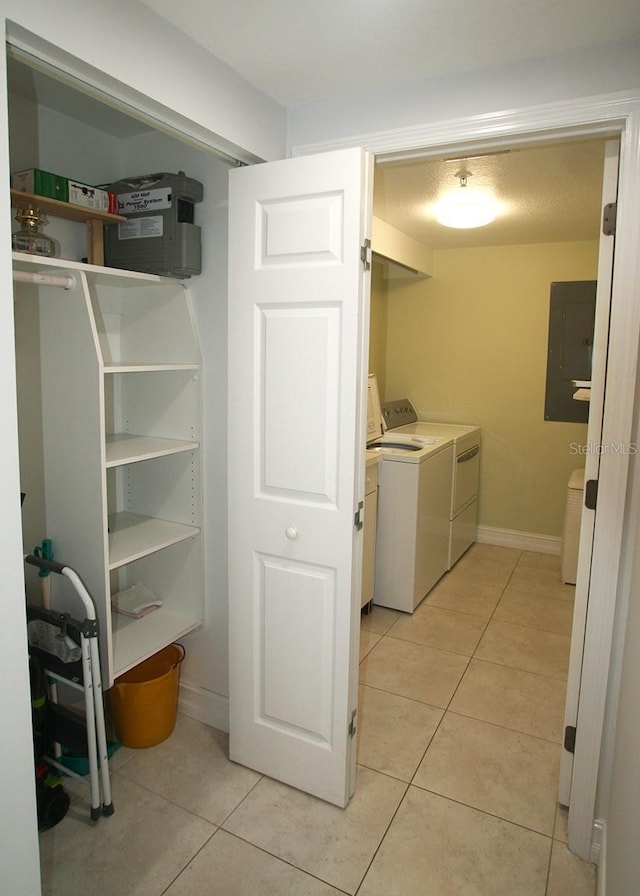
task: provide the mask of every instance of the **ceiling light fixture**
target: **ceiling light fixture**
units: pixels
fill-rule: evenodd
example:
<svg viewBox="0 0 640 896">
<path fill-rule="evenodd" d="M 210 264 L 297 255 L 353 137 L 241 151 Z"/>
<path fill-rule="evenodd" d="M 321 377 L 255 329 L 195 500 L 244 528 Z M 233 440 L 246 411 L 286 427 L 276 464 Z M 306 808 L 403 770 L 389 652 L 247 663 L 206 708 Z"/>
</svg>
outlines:
<svg viewBox="0 0 640 896">
<path fill-rule="evenodd" d="M 468 170 L 460 170 L 455 175 L 460 181 L 459 188 L 443 197 L 436 207 L 436 215 L 438 222 L 445 226 L 460 229 L 469 229 L 487 225 L 495 219 L 498 211 L 498 204 L 486 191 L 468 188 L 468 177 L 472 176 Z"/>
</svg>

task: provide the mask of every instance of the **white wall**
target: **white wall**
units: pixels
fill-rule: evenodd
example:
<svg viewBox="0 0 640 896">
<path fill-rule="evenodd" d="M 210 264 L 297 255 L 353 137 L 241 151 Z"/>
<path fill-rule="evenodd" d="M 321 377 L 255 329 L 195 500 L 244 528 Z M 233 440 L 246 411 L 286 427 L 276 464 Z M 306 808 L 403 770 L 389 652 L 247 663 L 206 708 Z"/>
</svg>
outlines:
<svg viewBox="0 0 640 896">
<path fill-rule="evenodd" d="M 11 171 L 37 167 L 89 184 L 96 184 L 118 177 L 119 142 L 116 138 L 96 128 L 79 122 L 60 113 L 38 105 L 33 100 L 11 94 L 9 98 L 10 127 L 9 132 Z M 88 254 L 86 226 L 52 217 L 43 228 L 43 232 L 60 242 L 60 256 L 79 261 Z M 13 221 L 13 230 L 19 226 Z"/>
<path fill-rule="evenodd" d="M 627 626 L 614 757 L 612 786 L 607 819 L 606 896 L 625 896 L 640 892 L 640 853 L 637 846 L 640 841 L 640 776 L 638 772 L 638 757 L 640 753 L 640 715 L 638 711 L 638 682 L 640 678 L 640 603 L 637 587 L 631 602 Z M 636 545 L 636 557 L 640 552 L 640 541 Z"/>
<path fill-rule="evenodd" d="M 491 67 L 477 72 L 432 79 L 396 87 L 349 93 L 347 88 L 339 100 L 298 107 L 290 111 L 288 123 L 288 143 L 290 148 L 343 138 L 473 116 L 486 116 L 490 113 L 624 90 L 640 85 L 640 34 L 605 50 L 585 51 L 565 54 L 561 57 L 536 59 L 526 63 Z"/>
<path fill-rule="evenodd" d="M 633 510 L 640 502 L 640 458 L 635 453 L 631 458 L 631 475 L 627 502 L 631 512 L 624 549 L 628 570 L 623 594 L 618 595 L 614 637 L 617 648 L 612 660 L 608 703 L 595 814 L 605 822 L 604 854 L 599 872 L 599 896 L 626 896 L 640 892 L 640 853 L 637 846 L 640 841 L 640 773 L 638 763 L 640 752 L 640 715 L 638 711 L 640 672 L 640 517 Z M 640 450 L 640 393 L 636 401 L 633 444 L 635 452 Z"/>
<path fill-rule="evenodd" d="M 30 0 L 29 4 L 15 0 L 0 0 L 0 12 L 5 20 L 10 42 L 20 43 L 24 39 L 38 48 L 38 55 L 46 59 L 51 46 L 69 53 L 68 61 L 87 84 L 93 84 L 96 69 L 115 80 L 114 93 L 119 85 L 127 85 L 133 101 L 136 94 L 141 101 L 156 103 L 159 114 L 165 108 L 176 110 L 186 121 L 196 122 L 200 129 L 218 135 L 221 146 L 242 148 L 245 155 L 266 159 L 282 157 L 285 143 L 286 114 L 282 108 L 185 35 L 136 0 L 115 3 L 110 0 L 94 0 L 89 4 L 80 0 Z"/>
</svg>

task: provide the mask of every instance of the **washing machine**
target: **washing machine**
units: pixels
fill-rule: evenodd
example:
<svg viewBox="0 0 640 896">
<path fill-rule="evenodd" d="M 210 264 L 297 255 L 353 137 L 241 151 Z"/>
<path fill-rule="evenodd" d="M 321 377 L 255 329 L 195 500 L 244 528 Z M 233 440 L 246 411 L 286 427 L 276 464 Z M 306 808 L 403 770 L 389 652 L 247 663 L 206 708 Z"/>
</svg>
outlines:
<svg viewBox="0 0 640 896">
<path fill-rule="evenodd" d="M 449 533 L 454 447 L 452 436 L 385 431 L 376 379 L 372 373 L 369 378 L 367 451 L 379 452 L 381 458 L 378 468 L 378 496 L 374 604 L 412 613 L 421 601 L 447 570 L 449 551 Z"/>
<path fill-rule="evenodd" d="M 454 451 L 449 528 L 449 540 L 447 569 L 451 569 L 457 561 L 476 540 L 481 431 L 477 425 L 441 423 L 419 420 L 411 401 L 405 398 L 385 403 L 383 410 L 385 431 L 415 436 L 452 438 L 454 445 Z"/>
</svg>

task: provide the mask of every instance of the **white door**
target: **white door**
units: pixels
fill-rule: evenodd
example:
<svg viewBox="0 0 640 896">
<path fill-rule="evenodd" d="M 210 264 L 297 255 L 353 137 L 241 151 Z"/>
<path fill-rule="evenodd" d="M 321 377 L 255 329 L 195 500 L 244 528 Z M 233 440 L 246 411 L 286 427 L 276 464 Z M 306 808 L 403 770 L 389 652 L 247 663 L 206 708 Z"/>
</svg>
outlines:
<svg viewBox="0 0 640 896">
<path fill-rule="evenodd" d="M 230 755 L 233 760 L 343 807 L 355 787 L 355 743 L 362 547 L 362 533 L 356 521 L 364 494 L 364 464 L 369 278 L 360 254 L 365 237 L 370 238 L 373 157 L 358 148 L 237 169 L 230 173 L 229 250 L 229 588 Z"/>
<path fill-rule="evenodd" d="M 601 235 L 599 252 L 591 391 L 586 451 L 583 457 L 576 457 L 576 469 L 584 459 L 585 481 L 598 481 L 601 452 L 596 446 L 600 446 L 602 439 L 613 264 L 614 236 Z M 592 564 L 595 520 L 596 512 L 583 503 L 582 507 L 578 565 L 565 715 L 565 728 L 575 728 L 577 722 L 585 638 L 585 630 L 590 594 L 610 587 L 608 582 L 601 577 L 608 572 L 600 564 Z M 602 207 L 617 200 L 619 140 L 613 140 L 606 143 L 603 182 Z M 567 807 L 572 800 L 573 753 L 565 747 L 562 751 L 559 790 L 559 802 Z M 587 825 L 590 833 L 593 820 L 593 799 L 595 794 L 591 794 L 591 809 L 579 820 L 574 816 L 573 821 Z M 579 782 L 578 792 L 584 797 L 584 782 Z"/>
</svg>

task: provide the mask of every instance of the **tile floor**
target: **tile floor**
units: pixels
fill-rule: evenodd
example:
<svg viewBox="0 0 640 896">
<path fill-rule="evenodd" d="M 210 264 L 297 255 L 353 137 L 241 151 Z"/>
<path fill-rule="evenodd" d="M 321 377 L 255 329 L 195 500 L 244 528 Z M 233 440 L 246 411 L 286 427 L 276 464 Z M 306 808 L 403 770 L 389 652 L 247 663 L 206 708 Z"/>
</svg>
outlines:
<svg viewBox="0 0 640 896">
<path fill-rule="evenodd" d="M 567 851 L 566 813 L 555 805 L 573 593 L 572 587 L 560 584 L 558 558 L 476 544 L 438 585 L 411 617 L 376 606 L 362 621 L 357 795 L 343 811 L 227 761 L 227 736 L 182 715 L 170 740 L 144 751 L 120 749 L 112 760 L 115 816 L 91 825 L 84 795 L 75 802 L 63 822 L 40 836 L 44 894 L 55 896 L 113 896 L 339 896 L 594 896 L 596 870 Z"/>
</svg>

